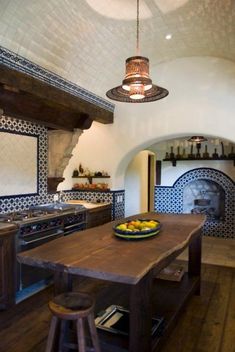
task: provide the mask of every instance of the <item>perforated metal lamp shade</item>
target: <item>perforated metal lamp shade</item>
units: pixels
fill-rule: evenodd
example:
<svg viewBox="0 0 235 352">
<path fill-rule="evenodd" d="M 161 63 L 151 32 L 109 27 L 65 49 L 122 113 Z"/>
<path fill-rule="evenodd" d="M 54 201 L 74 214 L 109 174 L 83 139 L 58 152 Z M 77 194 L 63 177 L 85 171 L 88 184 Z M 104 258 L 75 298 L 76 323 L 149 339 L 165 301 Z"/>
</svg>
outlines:
<svg viewBox="0 0 235 352">
<path fill-rule="evenodd" d="M 207 141 L 207 139 L 203 136 L 193 136 L 189 139 L 187 140 L 190 142 L 199 143 Z"/>
<path fill-rule="evenodd" d="M 137 103 L 151 102 L 154 101 L 159 100 L 167 96 L 170 93 L 166 89 L 153 84 L 149 76 L 149 59 L 145 57 L 139 55 L 139 0 L 135 0 L 137 1 L 137 15 L 136 38 L 136 48 L 137 56 L 133 56 L 126 59 L 126 74 L 121 86 L 116 87 L 109 90 L 105 95 L 110 99 L 122 102 Z"/>
<path fill-rule="evenodd" d="M 149 76 L 149 62 L 148 58 L 141 56 L 134 56 L 126 59 L 126 74 L 121 86 L 116 87 L 109 90 L 105 95 L 110 99 L 122 102 L 137 103 L 141 103 L 155 101 L 165 97 L 170 93 L 166 89 L 153 84 Z"/>
</svg>

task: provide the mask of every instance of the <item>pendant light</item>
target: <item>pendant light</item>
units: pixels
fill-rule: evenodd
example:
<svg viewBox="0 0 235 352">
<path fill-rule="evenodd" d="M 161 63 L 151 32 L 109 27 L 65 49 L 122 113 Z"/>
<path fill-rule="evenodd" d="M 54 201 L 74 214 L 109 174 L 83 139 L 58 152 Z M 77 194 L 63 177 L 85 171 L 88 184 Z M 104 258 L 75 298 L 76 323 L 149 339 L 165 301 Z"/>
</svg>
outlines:
<svg viewBox="0 0 235 352">
<path fill-rule="evenodd" d="M 126 74 L 121 86 L 116 87 L 109 90 L 105 95 L 110 99 L 122 102 L 139 103 L 149 102 L 158 100 L 166 97 L 169 93 L 167 89 L 158 86 L 153 84 L 151 79 L 149 75 L 149 59 L 145 57 L 139 55 L 139 0 L 137 0 L 137 28 L 136 33 L 137 49 L 136 47 L 137 55 L 133 56 L 126 59 Z"/>
<path fill-rule="evenodd" d="M 193 136 L 189 138 L 188 141 L 193 143 L 200 144 L 203 142 L 207 141 L 207 139 L 203 136 Z"/>
<path fill-rule="evenodd" d="M 197 144 L 196 145 L 197 151 L 196 158 L 200 158 L 201 157 L 200 152 L 201 147 L 201 143 L 207 141 L 207 139 L 203 136 L 193 136 L 188 139 L 189 142 Z"/>
</svg>

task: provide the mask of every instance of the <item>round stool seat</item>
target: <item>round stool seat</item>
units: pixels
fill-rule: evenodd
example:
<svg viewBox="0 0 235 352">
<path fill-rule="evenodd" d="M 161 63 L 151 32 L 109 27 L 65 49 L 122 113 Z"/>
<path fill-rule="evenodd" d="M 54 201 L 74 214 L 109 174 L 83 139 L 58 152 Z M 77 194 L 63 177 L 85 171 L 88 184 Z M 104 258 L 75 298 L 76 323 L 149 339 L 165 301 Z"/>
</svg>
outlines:
<svg viewBox="0 0 235 352">
<path fill-rule="evenodd" d="M 88 316 L 93 311 L 94 307 L 94 302 L 93 298 L 89 295 L 84 293 L 78 292 L 69 292 L 59 295 L 52 299 L 49 303 L 49 308 L 53 314 L 61 319 L 70 320 L 76 320 L 80 318 Z"/>
<path fill-rule="evenodd" d="M 94 309 L 95 303 L 93 298 L 89 294 L 78 292 L 67 292 L 54 297 L 49 303 L 49 308 L 52 313 L 52 317 L 46 348 L 46 352 L 50 352 L 54 351 L 54 345 L 56 336 L 56 332 L 60 326 L 60 334 L 58 351 L 60 352 L 64 350 L 64 346 L 66 349 L 76 348 L 77 351 L 82 352 L 87 352 L 86 343 L 87 341 L 85 332 L 84 321 L 86 320 L 88 324 L 91 342 L 93 346 L 92 350 L 95 352 L 101 352 L 98 339 L 94 318 Z M 66 342 L 67 333 L 69 326 L 69 321 L 73 321 L 73 323 L 76 327 L 77 344 Z"/>
</svg>

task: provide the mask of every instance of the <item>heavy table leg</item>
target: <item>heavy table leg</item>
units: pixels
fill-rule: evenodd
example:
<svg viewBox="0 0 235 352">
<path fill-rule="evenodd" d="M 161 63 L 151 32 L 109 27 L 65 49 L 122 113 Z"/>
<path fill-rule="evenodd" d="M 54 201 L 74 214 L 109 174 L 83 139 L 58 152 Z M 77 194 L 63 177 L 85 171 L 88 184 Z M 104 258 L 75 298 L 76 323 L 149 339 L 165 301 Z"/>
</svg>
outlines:
<svg viewBox="0 0 235 352">
<path fill-rule="evenodd" d="M 199 229 L 198 234 L 193 240 L 189 246 L 189 255 L 188 268 L 188 272 L 190 276 L 197 276 L 199 277 L 199 281 L 197 291 L 196 289 L 195 294 L 200 295 L 200 285 L 201 265 L 201 242 L 202 244 L 201 237 L 201 232 Z"/>
<path fill-rule="evenodd" d="M 129 339 L 129 352 L 151 352 L 151 331 L 152 311 L 151 292 L 153 277 L 150 271 L 138 284 L 131 286 L 130 303 L 130 325 L 129 332 L 130 330 Z"/>
<path fill-rule="evenodd" d="M 72 275 L 67 273 L 56 271 L 54 274 L 54 293 L 55 295 L 66 292 L 72 291 Z"/>
</svg>

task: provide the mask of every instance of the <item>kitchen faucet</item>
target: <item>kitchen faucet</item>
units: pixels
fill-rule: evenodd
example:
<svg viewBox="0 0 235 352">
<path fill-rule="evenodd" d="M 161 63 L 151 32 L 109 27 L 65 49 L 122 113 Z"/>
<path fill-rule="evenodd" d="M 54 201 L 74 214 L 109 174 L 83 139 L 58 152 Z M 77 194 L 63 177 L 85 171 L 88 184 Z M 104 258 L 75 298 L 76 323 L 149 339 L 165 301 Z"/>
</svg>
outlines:
<svg viewBox="0 0 235 352">
<path fill-rule="evenodd" d="M 58 202 L 60 203 L 64 201 L 65 193 L 63 191 L 59 191 L 58 194 Z"/>
</svg>

